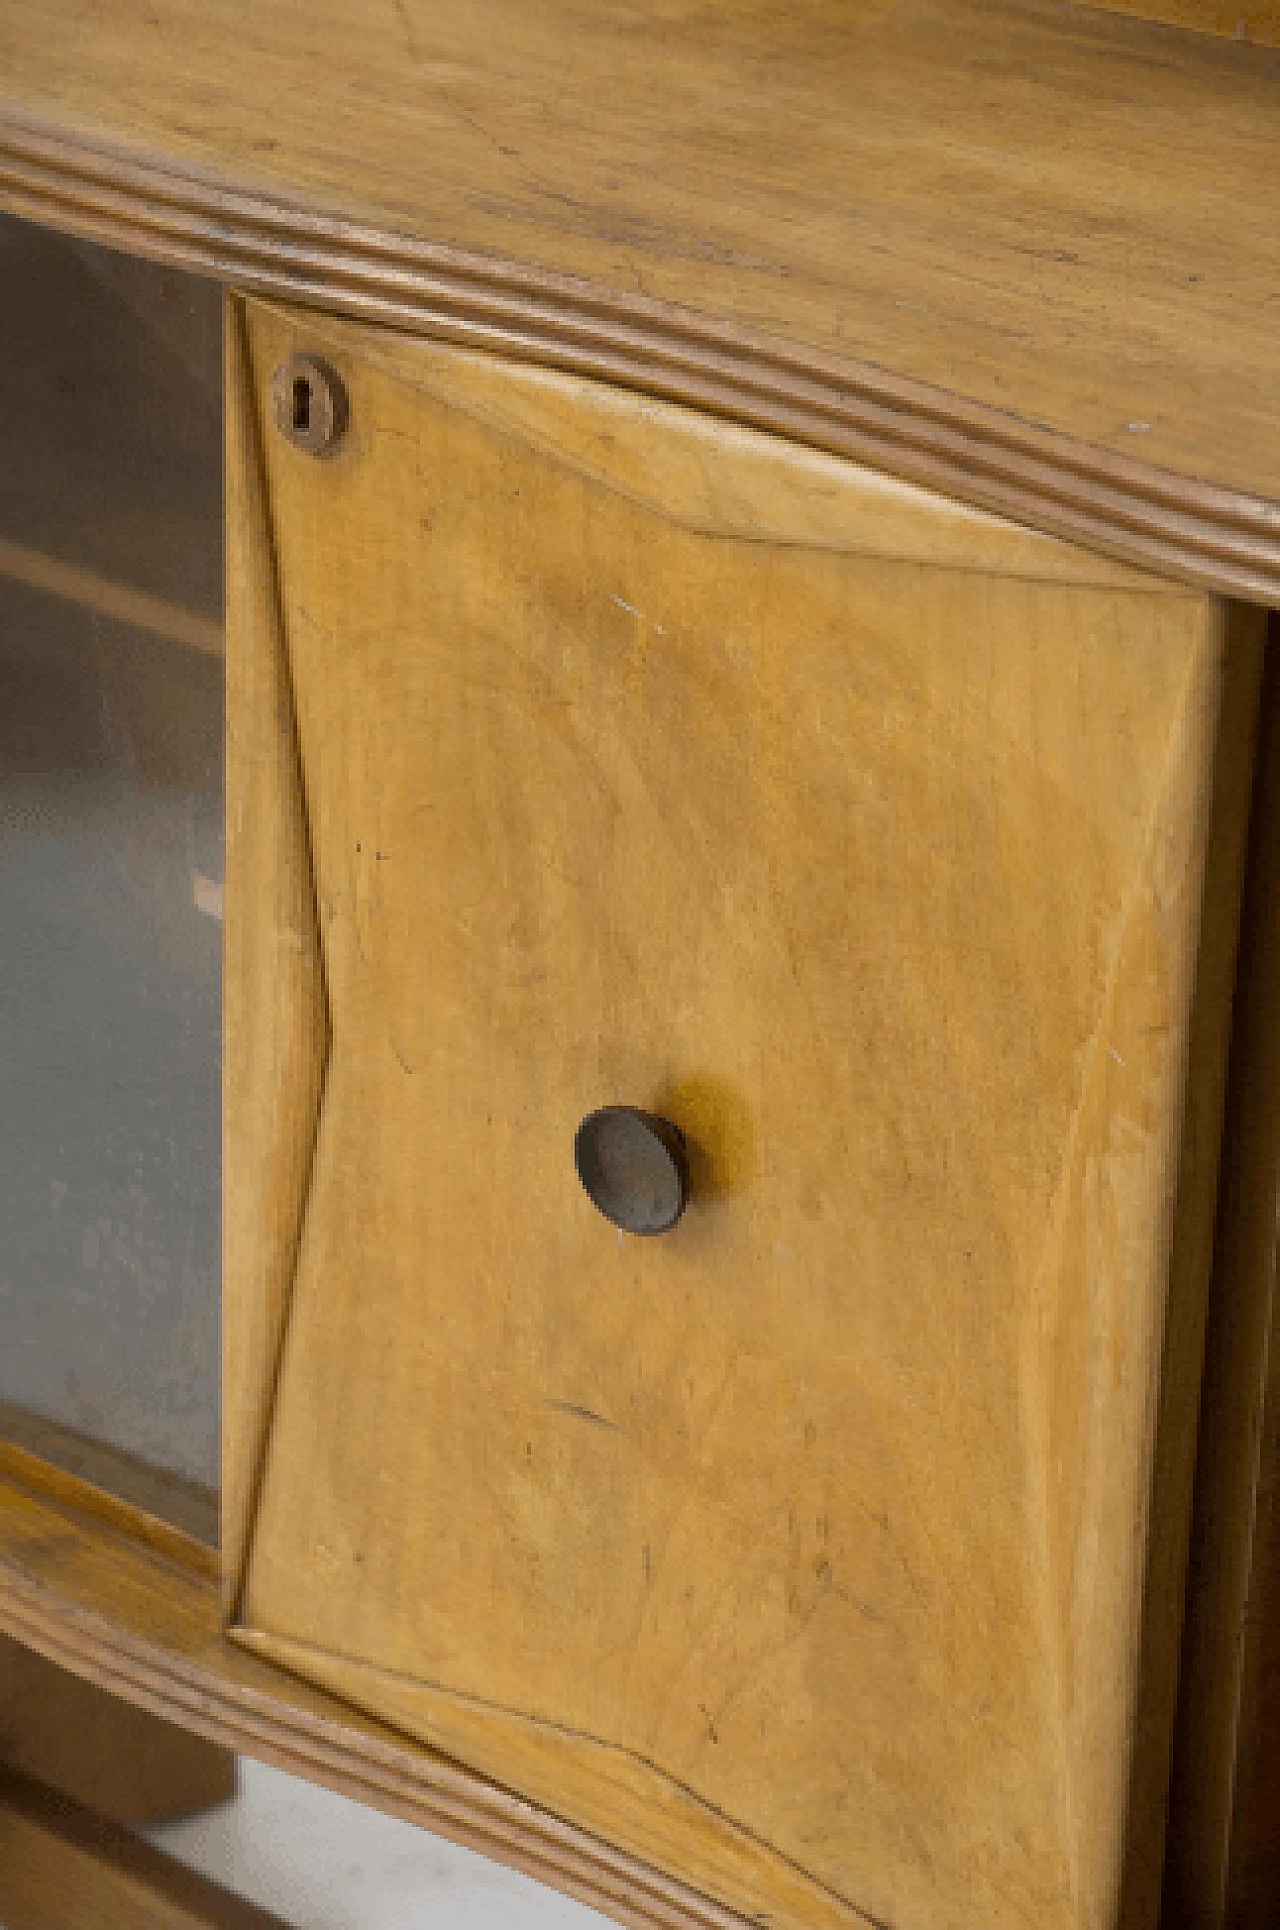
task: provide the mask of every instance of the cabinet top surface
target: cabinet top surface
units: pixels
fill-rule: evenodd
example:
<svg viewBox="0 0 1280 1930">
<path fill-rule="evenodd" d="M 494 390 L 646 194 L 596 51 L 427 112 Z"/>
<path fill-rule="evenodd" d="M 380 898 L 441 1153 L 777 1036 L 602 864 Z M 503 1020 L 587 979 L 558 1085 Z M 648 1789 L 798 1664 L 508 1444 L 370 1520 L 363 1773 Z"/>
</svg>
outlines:
<svg viewBox="0 0 1280 1930">
<path fill-rule="evenodd" d="M 791 9 L 749 0 L 323 0 L 169 0 L 152 7 L 125 0 L 0 0 L 0 200 L 17 211 L 376 320 L 483 336 L 770 423 L 1163 569 L 1280 602 L 1280 399 L 1274 329 L 1280 306 L 1280 53 L 1042 0 L 817 0 Z"/>
</svg>

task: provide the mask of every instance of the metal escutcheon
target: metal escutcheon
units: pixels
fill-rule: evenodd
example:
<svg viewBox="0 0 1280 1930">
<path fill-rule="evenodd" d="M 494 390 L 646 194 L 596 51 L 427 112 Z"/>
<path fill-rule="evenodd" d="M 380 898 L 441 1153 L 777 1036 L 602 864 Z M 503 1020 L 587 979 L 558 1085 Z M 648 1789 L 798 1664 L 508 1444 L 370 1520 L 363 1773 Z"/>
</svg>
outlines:
<svg viewBox="0 0 1280 1930">
<path fill-rule="evenodd" d="M 651 1236 L 668 1231 L 681 1217 L 688 1199 L 689 1172 L 685 1138 L 675 1124 L 635 1108 L 611 1105 L 588 1114 L 579 1125 L 574 1142 L 575 1165 L 584 1189 L 601 1214 L 617 1227 L 634 1235 Z"/>
<path fill-rule="evenodd" d="M 306 453 L 322 457 L 332 451 L 345 433 L 348 419 L 347 394 L 340 375 L 320 357 L 300 354 L 292 356 L 277 370 L 272 383 L 272 400 L 277 428 L 293 446 Z"/>
</svg>

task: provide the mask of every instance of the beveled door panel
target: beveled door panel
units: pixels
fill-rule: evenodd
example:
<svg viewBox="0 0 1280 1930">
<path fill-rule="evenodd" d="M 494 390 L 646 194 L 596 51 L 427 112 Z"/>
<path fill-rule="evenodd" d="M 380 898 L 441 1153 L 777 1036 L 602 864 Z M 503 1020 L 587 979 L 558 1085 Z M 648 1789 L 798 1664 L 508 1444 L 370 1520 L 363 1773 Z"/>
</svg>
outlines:
<svg viewBox="0 0 1280 1930">
<path fill-rule="evenodd" d="M 1210 1225 L 1217 1104 L 1258 634 L 1217 604 L 825 458 L 592 384 L 249 305 L 233 314 L 232 791 L 228 893 L 228 1542 L 238 1637 L 755 1919 L 791 1924 L 1108 1924 L 1167 1752 L 1167 1708 L 1138 1705 L 1138 1667 L 1162 1350 L 1190 1417 Z M 637 1239 L 608 1224 L 580 1186 L 572 1149 L 583 1116 L 620 1103 L 675 1123 L 689 1144 L 690 1205 L 669 1233 Z M 335 448 L 309 453 L 278 419 L 272 379 L 299 352 L 328 362 L 349 409 Z M 1157 1677 L 1176 1632 L 1176 1602 L 1146 1616 Z"/>
</svg>

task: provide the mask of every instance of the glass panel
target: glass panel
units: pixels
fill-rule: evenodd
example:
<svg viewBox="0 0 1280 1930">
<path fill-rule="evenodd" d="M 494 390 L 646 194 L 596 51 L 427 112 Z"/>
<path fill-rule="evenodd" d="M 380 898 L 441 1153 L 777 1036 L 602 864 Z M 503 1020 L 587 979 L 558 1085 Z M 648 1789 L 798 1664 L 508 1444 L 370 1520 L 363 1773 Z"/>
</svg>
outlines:
<svg viewBox="0 0 1280 1930">
<path fill-rule="evenodd" d="M 11 1437 L 128 1490 L 129 1456 L 211 1488 L 217 1482 L 222 784 L 220 295 L 217 288 L 4 220 L 0 225 L 0 968 L 0 1392 Z M 35 1422 L 53 1423 L 117 1453 L 91 1457 Z"/>
</svg>

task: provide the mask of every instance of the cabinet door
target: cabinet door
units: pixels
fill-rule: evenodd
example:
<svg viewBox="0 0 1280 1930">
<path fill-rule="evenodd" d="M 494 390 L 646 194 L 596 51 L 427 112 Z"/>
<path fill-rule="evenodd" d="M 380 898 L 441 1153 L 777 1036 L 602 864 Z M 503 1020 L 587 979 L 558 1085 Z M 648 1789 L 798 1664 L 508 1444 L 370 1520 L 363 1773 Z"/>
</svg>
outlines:
<svg viewBox="0 0 1280 1930">
<path fill-rule="evenodd" d="M 613 1907 L 641 1921 L 965 1929 L 1112 1923 L 1126 1883 L 1141 1921 L 1157 1858 L 1259 628 L 1240 612 L 805 450 L 590 382 L 247 303 L 232 311 L 226 1545 L 236 1637 L 509 1788 L 658 1873 Z M 685 1134 L 691 1197 L 679 1224 L 654 1238 L 620 1232 L 592 1205 L 574 1168 L 579 1122 L 610 1103 L 646 1109 Z M 321 358 L 346 396 L 345 432 L 326 454 L 296 446 L 324 393 L 289 389 L 296 354 Z"/>
</svg>

